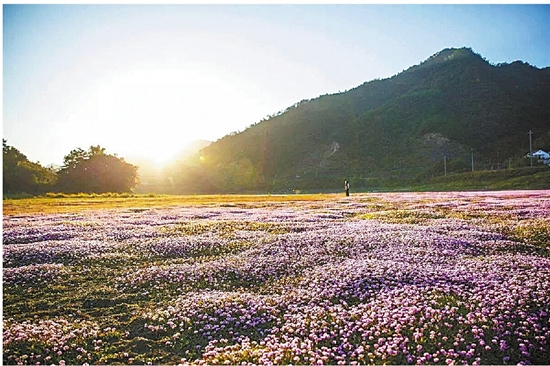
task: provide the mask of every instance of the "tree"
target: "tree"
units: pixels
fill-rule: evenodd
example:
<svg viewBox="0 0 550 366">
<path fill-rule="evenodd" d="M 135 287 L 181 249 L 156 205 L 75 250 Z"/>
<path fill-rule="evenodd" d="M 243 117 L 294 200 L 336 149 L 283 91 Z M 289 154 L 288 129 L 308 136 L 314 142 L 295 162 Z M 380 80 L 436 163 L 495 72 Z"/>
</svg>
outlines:
<svg viewBox="0 0 550 366">
<path fill-rule="evenodd" d="M 14 147 L 7 144 L 7 140 L 3 139 L 3 193 L 33 193 L 31 194 L 43 193 L 52 188 L 56 181 L 56 174 L 52 169 L 44 168 L 40 164 L 29 161 L 27 157 Z"/>
<path fill-rule="evenodd" d="M 82 149 L 80 148 L 76 148 L 78 149 L 73 150 L 67 155 L 64 158 L 64 163 L 62 167 L 62 171 L 64 169 L 71 170 L 76 169 L 81 162 L 88 158 L 88 153 Z"/>
<path fill-rule="evenodd" d="M 124 161 L 125 160 L 114 155 L 106 154 L 104 149 L 99 146 L 92 146 L 86 151 L 80 148 L 73 150 L 64 157 L 64 163 L 59 173 L 59 190 L 70 193 L 82 192 L 87 193 L 94 193 L 117 192 L 117 193 L 128 192 L 137 185 L 138 181 L 137 176 L 137 167 Z"/>
</svg>

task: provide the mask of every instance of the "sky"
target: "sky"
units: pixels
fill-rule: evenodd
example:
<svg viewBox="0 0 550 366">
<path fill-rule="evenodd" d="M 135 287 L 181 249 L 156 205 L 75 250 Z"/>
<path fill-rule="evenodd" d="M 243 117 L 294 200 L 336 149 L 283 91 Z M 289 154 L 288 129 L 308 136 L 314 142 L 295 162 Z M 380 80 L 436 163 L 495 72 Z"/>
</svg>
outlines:
<svg viewBox="0 0 550 366">
<path fill-rule="evenodd" d="M 60 165 L 70 150 L 98 145 L 127 160 L 148 158 L 161 166 L 195 140 L 215 141 L 230 133 L 243 131 L 249 126 L 302 100 L 351 89 L 373 79 L 390 77 L 448 47 L 469 47 L 493 64 L 521 60 L 540 68 L 550 66 L 550 4 L 379 5 L 369 4 L 336 5 L 286 4 L 199 5 L 185 4 L 155 5 L 3 4 L 3 138 L 34 162 Z"/>
</svg>

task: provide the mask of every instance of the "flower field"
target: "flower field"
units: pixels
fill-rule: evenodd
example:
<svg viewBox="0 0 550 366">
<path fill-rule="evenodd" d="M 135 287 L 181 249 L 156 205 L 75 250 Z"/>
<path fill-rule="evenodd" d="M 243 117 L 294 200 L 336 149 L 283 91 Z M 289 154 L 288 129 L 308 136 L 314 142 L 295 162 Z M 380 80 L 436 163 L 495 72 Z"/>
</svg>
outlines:
<svg viewBox="0 0 550 366">
<path fill-rule="evenodd" d="M 3 364 L 384 364 L 550 364 L 550 191 L 505 191 L 499 192 L 397 193 L 328 195 L 322 199 L 289 199 L 142 207 L 124 207 L 41 214 L 11 214 L 3 216 Z"/>
</svg>

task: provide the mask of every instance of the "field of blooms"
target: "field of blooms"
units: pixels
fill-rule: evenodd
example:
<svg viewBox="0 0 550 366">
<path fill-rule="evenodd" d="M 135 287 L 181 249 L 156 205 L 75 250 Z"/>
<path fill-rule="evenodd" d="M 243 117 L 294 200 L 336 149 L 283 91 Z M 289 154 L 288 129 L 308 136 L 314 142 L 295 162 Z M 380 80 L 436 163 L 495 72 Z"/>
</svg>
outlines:
<svg viewBox="0 0 550 366">
<path fill-rule="evenodd" d="M 129 207 L 46 214 L 10 214 L 3 217 L 3 364 L 385 364 L 550 364 L 550 191 L 504 191 L 500 192 L 397 193 L 334 195 L 322 199 L 232 202 L 163 207 Z"/>
</svg>

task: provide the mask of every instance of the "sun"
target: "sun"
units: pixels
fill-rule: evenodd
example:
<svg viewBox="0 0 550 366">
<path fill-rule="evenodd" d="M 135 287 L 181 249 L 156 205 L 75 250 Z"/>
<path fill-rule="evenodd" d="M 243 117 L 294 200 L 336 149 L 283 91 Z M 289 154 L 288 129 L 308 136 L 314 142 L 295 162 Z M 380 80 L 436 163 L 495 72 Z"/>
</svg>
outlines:
<svg viewBox="0 0 550 366">
<path fill-rule="evenodd" d="M 159 165 L 167 164 L 190 144 L 198 140 L 214 141 L 232 132 L 244 129 L 248 126 L 259 121 L 266 114 L 258 100 L 259 94 L 251 91 L 250 85 L 237 77 L 211 66 L 194 64 L 173 68 L 143 64 L 134 66 L 122 74 L 116 74 L 102 80 L 98 89 L 98 126 L 101 131 L 103 140 L 107 140 L 118 151 L 124 151 L 132 155 L 147 157 Z"/>
<path fill-rule="evenodd" d="M 107 141 L 109 146 L 114 146 L 116 150 L 147 158 L 159 166 L 167 164 L 191 142 L 202 138 L 207 125 L 208 111 L 212 109 L 212 95 L 208 95 L 208 89 L 215 89 L 215 82 L 202 74 L 188 71 L 156 69 L 147 70 L 138 68 L 121 75 L 114 76 L 105 81 L 98 89 L 98 124 L 102 133 L 102 139 Z"/>
</svg>

